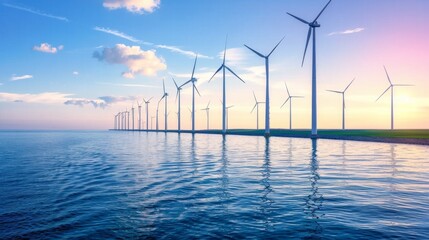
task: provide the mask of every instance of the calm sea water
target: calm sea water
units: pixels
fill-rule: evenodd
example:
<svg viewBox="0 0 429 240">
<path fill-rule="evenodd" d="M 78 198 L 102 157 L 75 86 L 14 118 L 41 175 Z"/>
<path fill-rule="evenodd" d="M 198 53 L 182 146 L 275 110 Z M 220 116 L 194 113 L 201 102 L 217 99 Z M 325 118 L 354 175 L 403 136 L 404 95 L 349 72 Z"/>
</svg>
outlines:
<svg viewBox="0 0 429 240">
<path fill-rule="evenodd" d="M 429 147 L 423 146 L 344 141 L 279 138 L 272 138 L 268 141 L 261 137 L 205 135 L 117 132 L 0 132 L 0 239 L 19 238 L 46 239 L 74 239 L 79 238 L 98 239 L 121 238 L 125 239 L 146 238 L 169 239 L 211 238 L 345 239 L 427 239 L 429 235 Z"/>
</svg>

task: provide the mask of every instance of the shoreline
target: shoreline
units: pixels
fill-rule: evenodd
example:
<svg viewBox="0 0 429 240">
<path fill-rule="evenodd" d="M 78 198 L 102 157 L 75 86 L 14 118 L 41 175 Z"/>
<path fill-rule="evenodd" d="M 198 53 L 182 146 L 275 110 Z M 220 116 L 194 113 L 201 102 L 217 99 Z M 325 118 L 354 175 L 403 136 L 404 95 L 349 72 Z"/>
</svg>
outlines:
<svg viewBox="0 0 429 240">
<path fill-rule="evenodd" d="M 323 129 L 318 131 L 317 139 L 341 140 L 388 143 L 423 145 L 429 146 L 429 130 L 353 130 L 327 130 Z M 309 130 L 271 129 L 270 137 L 306 138 L 312 138 L 311 131 Z M 247 129 L 231 129 L 226 131 L 226 135 L 255 136 L 264 137 L 264 129 L 257 130 Z M 112 129 L 108 131 L 145 132 L 174 133 L 187 133 L 192 134 L 192 130 L 181 130 L 180 132 L 177 130 L 140 130 L 136 129 L 132 130 Z M 211 134 L 222 135 L 222 130 L 195 130 L 195 134 Z M 415 137 L 408 137 L 413 136 Z"/>
</svg>

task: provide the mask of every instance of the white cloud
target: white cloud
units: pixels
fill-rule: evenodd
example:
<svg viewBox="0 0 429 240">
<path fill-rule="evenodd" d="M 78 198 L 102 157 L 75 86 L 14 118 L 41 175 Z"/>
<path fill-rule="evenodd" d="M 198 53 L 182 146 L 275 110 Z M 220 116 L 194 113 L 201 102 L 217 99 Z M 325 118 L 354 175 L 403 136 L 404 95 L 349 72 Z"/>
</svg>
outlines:
<svg viewBox="0 0 429 240">
<path fill-rule="evenodd" d="M 248 59 L 249 57 L 249 51 L 243 48 L 230 48 L 226 50 L 226 61 L 227 65 L 242 65 L 244 61 Z M 222 61 L 224 56 L 224 51 L 220 51 L 222 52 L 219 52 L 218 56 Z"/>
<path fill-rule="evenodd" d="M 124 33 L 117 30 L 106 28 L 96 26 L 95 28 L 94 26 L 94 30 L 106 33 L 122 38 L 130 41 L 136 43 L 148 45 L 152 45 L 152 43 L 144 42 L 134 37 Z"/>
<path fill-rule="evenodd" d="M 35 46 L 34 45 L 33 50 L 42 52 L 54 54 L 58 52 L 59 50 L 63 50 L 64 46 L 63 45 L 57 46 L 59 47 L 54 47 L 52 46 L 48 43 L 41 43 L 40 46 Z"/>
<path fill-rule="evenodd" d="M 79 76 L 79 72 L 77 71 L 73 71 L 72 74 L 77 76 L 78 74 Z"/>
<path fill-rule="evenodd" d="M 135 13 L 143 14 L 145 12 L 151 13 L 152 12 L 157 8 L 159 8 L 160 2 L 160 0 L 104 0 L 103 5 L 105 7 L 109 9 L 113 10 L 121 8 L 125 8 L 129 11 Z"/>
<path fill-rule="evenodd" d="M 8 8 L 13 8 L 19 10 L 24 11 L 35 14 L 41 16 L 50 18 L 63 21 L 69 22 L 69 20 L 65 17 L 57 16 L 45 13 L 42 12 L 38 10 L 34 10 L 29 8 L 22 7 L 10 4 L 4 3 L 3 2 L 3 6 L 10 7 Z"/>
<path fill-rule="evenodd" d="M 102 52 L 94 52 L 93 56 L 101 61 L 105 61 L 111 64 L 122 64 L 128 67 L 128 71 L 123 73 L 124 77 L 130 78 L 135 76 L 135 74 L 139 74 L 147 76 L 156 76 L 157 72 L 160 71 L 165 70 L 167 67 L 165 63 L 165 60 L 156 56 L 156 50 L 151 50 L 145 51 L 140 48 L 140 46 L 127 46 L 123 44 L 118 44 L 111 48 L 104 48 Z"/>
<path fill-rule="evenodd" d="M 14 73 L 10 80 L 13 81 L 21 80 L 30 79 L 34 77 L 31 75 L 25 74 L 27 75 L 16 76 Z"/>
<path fill-rule="evenodd" d="M 192 51 L 186 50 L 184 50 L 176 46 L 165 45 L 159 44 L 155 44 L 148 42 L 143 41 L 136 38 L 132 36 L 114 29 L 99 27 L 95 26 L 93 30 L 98 31 L 113 35 L 130 41 L 139 44 L 154 46 L 154 47 L 168 50 L 174 53 L 177 53 L 193 58 L 195 57 L 197 53 Z M 211 57 L 201 54 L 198 53 L 199 58 L 213 59 Z M 100 46 L 96 48 L 101 48 L 104 46 Z"/>
<path fill-rule="evenodd" d="M 194 51 L 183 50 L 175 46 L 161 45 L 154 45 L 158 48 L 166 49 L 171 51 L 172 52 L 178 53 L 194 58 L 197 54 L 198 53 L 192 52 Z M 202 58 L 211 59 L 211 57 L 202 54 L 198 54 L 198 58 Z"/>
<path fill-rule="evenodd" d="M 350 29 L 338 32 L 332 32 L 328 34 L 329 36 L 336 35 L 344 35 L 356 33 L 360 32 L 365 30 L 365 28 L 364 28 L 358 27 L 360 28 Z"/>
</svg>

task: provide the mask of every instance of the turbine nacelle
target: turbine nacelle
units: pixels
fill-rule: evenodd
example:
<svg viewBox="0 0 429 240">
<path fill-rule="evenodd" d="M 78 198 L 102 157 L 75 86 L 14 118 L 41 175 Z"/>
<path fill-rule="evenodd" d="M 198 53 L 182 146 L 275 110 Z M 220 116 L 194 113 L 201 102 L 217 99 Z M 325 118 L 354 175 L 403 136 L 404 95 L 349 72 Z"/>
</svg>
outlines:
<svg viewBox="0 0 429 240">
<path fill-rule="evenodd" d="M 316 21 L 315 21 L 311 23 L 310 22 L 309 26 L 314 28 L 322 26 Z"/>
</svg>

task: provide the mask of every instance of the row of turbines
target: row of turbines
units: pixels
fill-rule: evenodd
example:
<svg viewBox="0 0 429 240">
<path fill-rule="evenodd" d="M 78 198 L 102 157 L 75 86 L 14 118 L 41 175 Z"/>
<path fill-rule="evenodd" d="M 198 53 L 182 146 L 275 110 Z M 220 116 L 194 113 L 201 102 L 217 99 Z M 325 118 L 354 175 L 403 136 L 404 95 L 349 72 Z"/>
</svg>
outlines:
<svg viewBox="0 0 429 240">
<path fill-rule="evenodd" d="M 308 32 L 301 67 L 304 65 L 307 49 L 312 36 L 312 76 L 311 103 L 312 107 L 311 116 L 311 136 L 317 137 L 317 99 L 316 95 L 317 91 L 316 58 L 316 29 L 321 26 L 317 21 L 328 6 L 332 0 L 330 0 L 319 13 L 313 21 L 309 22 L 290 13 L 287 14 L 308 26 Z M 256 109 L 257 113 L 257 127 L 259 130 L 259 104 L 265 104 L 265 129 L 264 136 L 270 137 L 270 103 L 269 58 L 282 42 L 284 38 L 284 36 L 274 47 L 269 53 L 265 55 L 244 44 L 245 47 L 258 56 L 264 59 L 265 63 L 266 80 L 265 89 L 265 102 L 258 101 L 254 93 L 255 104 L 251 112 Z M 223 62 L 208 81 L 210 83 L 217 74 L 222 71 L 222 134 L 226 134 L 228 119 L 228 109 L 234 106 L 227 106 L 226 95 L 226 78 L 225 76 L 227 71 L 244 83 L 246 82 L 236 74 L 231 68 L 226 65 L 226 53 L 227 41 L 226 39 L 223 58 Z M 195 93 L 201 95 L 195 84 L 198 80 L 194 76 L 198 56 L 196 56 L 193 67 L 191 77 L 188 81 L 179 86 L 173 78 L 176 89 L 176 102 L 178 99 L 178 122 L 177 131 L 181 132 L 181 90 L 190 83 L 192 86 L 192 109 L 190 109 L 191 115 L 191 129 L 193 134 L 195 131 Z M 156 110 L 156 117 L 151 118 L 151 123 L 156 118 L 156 130 L 159 130 L 158 119 L 158 111 L 160 103 L 164 100 L 164 130 L 168 130 L 168 112 L 167 101 L 169 94 L 166 92 L 164 80 L 163 83 L 163 94 L 158 102 Z M 114 128 L 118 130 L 130 130 L 130 113 L 126 110 L 115 115 L 114 124 Z M 385 67 L 384 68 L 390 86 L 378 97 L 376 101 L 382 97 L 388 90 L 391 90 L 391 129 L 394 129 L 393 93 L 394 87 L 403 86 L 412 86 L 407 84 L 393 84 Z M 143 130 L 141 118 L 141 108 L 143 101 L 146 106 L 146 130 L 149 130 L 149 119 L 148 106 L 152 98 L 145 100 L 144 98 L 142 103 L 137 102 L 138 106 L 138 130 Z M 333 90 L 326 90 L 328 91 L 342 95 L 342 129 L 345 129 L 345 94 L 355 79 L 353 79 L 346 87 L 343 91 Z M 288 96 L 282 106 L 289 102 L 290 113 L 289 128 L 292 129 L 292 100 L 296 98 L 304 98 L 300 96 L 291 95 L 285 82 L 285 86 Z M 134 106 L 131 108 L 132 130 L 136 130 L 134 124 Z M 209 129 L 209 102 L 206 108 L 202 109 L 207 112 L 207 129 Z"/>
</svg>

